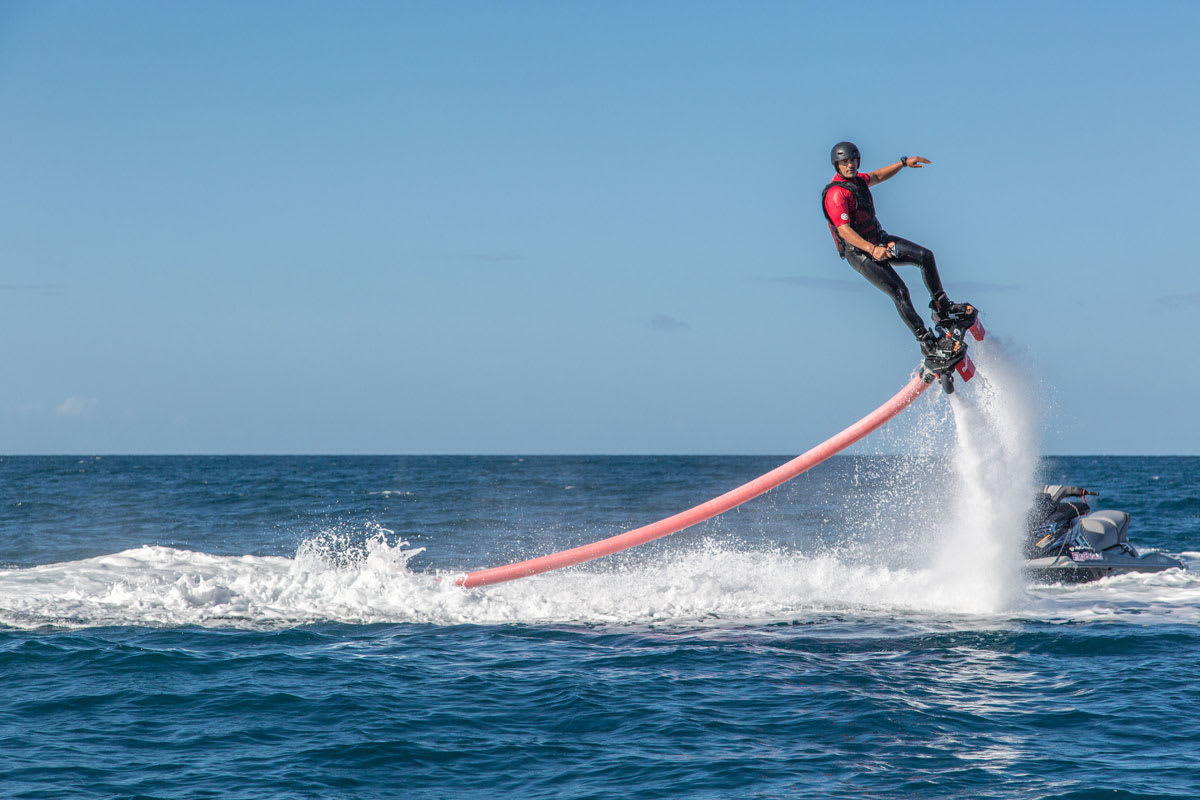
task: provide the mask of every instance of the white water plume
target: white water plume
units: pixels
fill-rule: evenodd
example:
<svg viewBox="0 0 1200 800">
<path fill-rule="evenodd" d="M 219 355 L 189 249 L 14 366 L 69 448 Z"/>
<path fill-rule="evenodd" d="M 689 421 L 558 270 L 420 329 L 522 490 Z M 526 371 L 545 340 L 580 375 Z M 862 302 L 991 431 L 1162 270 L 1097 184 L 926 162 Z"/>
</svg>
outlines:
<svg viewBox="0 0 1200 800">
<path fill-rule="evenodd" d="M 1019 556 L 1026 516 L 1036 490 L 1035 477 L 1038 462 L 1035 404 L 1031 403 L 1030 386 L 1006 355 L 1002 344 L 989 339 L 972 349 L 980 368 L 975 378 L 952 397 L 957 444 L 953 458 L 959 486 L 950 525 L 955 539 L 942 549 L 937 569 L 944 577 L 948 589 L 962 598 L 965 610 L 996 610 L 1007 607 L 1019 596 L 1022 583 Z"/>
<path fill-rule="evenodd" d="M 875 443 L 881 450 L 905 454 L 887 460 L 884 469 L 857 492 L 848 509 L 849 529 L 860 539 L 851 553 L 866 552 L 878 564 L 926 575 L 920 583 L 938 587 L 926 595 L 932 607 L 949 608 L 966 613 L 1001 613 L 1014 607 L 1023 596 L 1024 579 L 1019 570 L 1026 515 L 1035 495 L 1035 475 L 1039 460 L 1036 432 L 1039 420 L 1029 384 L 1002 343 L 990 338 L 970 348 L 979 370 L 971 381 L 956 380 L 956 392 L 948 397 L 935 385 L 903 415 L 881 431 Z"/>
</svg>

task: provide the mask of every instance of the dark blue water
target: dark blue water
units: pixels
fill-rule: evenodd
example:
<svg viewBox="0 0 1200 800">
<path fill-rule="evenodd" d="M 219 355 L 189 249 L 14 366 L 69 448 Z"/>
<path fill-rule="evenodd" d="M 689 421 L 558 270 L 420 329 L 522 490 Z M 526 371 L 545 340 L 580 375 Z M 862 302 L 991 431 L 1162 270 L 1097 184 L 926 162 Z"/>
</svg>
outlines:
<svg viewBox="0 0 1200 800">
<path fill-rule="evenodd" d="M 0 458 L 0 796 L 8 798 L 795 798 L 1195 798 L 1200 790 L 1200 571 L 1122 577 L 1082 586 L 1031 586 L 1003 557 L 969 565 L 977 549 L 936 488 L 947 467 L 937 458 L 839 457 L 739 511 L 610 560 L 486 589 L 463 591 L 452 584 L 460 573 L 599 539 L 704 501 L 780 464 L 786 457 Z M 1049 458 L 1038 477 L 1100 490 L 1099 505 L 1133 512 L 1132 541 L 1200 566 L 1200 458 Z M 1015 561 L 1018 534 L 986 530 Z"/>
</svg>

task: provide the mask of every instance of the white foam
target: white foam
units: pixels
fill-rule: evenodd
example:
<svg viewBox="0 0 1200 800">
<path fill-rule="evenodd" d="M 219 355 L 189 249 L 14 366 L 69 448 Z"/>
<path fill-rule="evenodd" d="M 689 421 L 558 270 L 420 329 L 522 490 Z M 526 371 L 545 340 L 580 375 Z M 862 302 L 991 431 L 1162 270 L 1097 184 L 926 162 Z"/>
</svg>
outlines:
<svg viewBox="0 0 1200 800">
<path fill-rule="evenodd" d="M 1022 617 L 1053 622 L 1120 622 L 1139 625 L 1180 624 L 1195 625 L 1200 621 L 1200 553 L 1183 553 L 1182 560 L 1188 570 L 1175 569 L 1157 573 L 1128 574 L 1083 584 L 1059 584 L 1030 586 L 1020 610 Z"/>
<path fill-rule="evenodd" d="M 400 542 L 389 545 L 382 535 L 343 549 L 329 540 L 306 543 L 296 558 L 261 556 L 220 556 L 163 547 L 143 547 L 91 559 L 0 572 L 0 624 L 14 627 L 177 626 L 279 628 L 312 623 L 553 624 L 698 626 L 802 621 L 837 616 L 866 619 L 899 615 L 914 623 L 990 626 L 1011 619 L 1099 619 L 1125 615 L 1140 623 L 1200 619 L 1200 575 L 1178 571 L 1148 576 L 1128 576 L 1085 587 L 1041 587 L 1001 610 L 984 607 L 936 567 L 915 570 L 829 555 L 807 556 L 792 552 L 751 550 L 716 541 L 686 545 L 666 559 L 628 564 L 621 568 L 595 564 L 481 589 L 465 590 L 453 584 L 454 576 L 411 571 L 407 563 L 418 551 Z"/>
<path fill-rule="evenodd" d="M 746 551 L 710 543 L 661 561 L 605 570 L 598 568 L 552 573 L 484 589 L 464 590 L 454 585 L 453 577 L 411 572 L 406 563 L 418 552 L 401 543 L 389 545 L 381 536 L 349 551 L 329 548 L 328 543 L 306 543 L 297 557 L 219 556 L 164 547 L 143 547 L 92 559 L 0 572 L 0 624 L 17 627 L 129 625 L 275 627 L 318 622 L 404 622 L 446 624 L 542 623 L 693 624 L 706 620 L 789 620 L 817 612 L 858 611 L 956 612 L 960 605 L 934 573 L 843 562 L 832 556 L 807 558 L 793 553 Z"/>
</svg>

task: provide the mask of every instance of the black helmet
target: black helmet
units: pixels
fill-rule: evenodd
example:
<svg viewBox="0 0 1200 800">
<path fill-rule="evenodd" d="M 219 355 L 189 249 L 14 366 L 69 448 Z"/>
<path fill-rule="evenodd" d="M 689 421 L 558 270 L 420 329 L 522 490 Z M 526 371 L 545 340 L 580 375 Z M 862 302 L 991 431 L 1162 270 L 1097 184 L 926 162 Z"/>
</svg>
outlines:
<svg viewBox="0 0 1200 800">
<path fill-rule="evenodd" d="M 831 154 L 831 163 L 836 166 L 838 161 L 857 158 L 861 160 L 861 155 L 856 145 L 852 142 L 845 141 L 837 143 L 832 149 Z"/>
</svg>

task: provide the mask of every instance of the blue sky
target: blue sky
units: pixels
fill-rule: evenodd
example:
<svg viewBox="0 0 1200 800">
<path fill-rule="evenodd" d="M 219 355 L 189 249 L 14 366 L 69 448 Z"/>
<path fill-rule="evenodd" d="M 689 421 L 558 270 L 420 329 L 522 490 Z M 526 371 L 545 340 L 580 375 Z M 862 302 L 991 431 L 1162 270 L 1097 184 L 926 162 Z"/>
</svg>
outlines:
<svg viewBox="0 0 1200 800">
<path fill-rule="evenodd" d="M 917 153 L 934 161 L 926 171 L 906 171 L 875 193 L 884 226 L 934 249 L 949 292 L 982 306 L 989 330 L 1020 354 L 1045 401 L 1045 453 L 1200 454 L 1195 346 L 1200 336 L 1200 280 L 1195 243 L 1200 204 L 1189 176 L 1199 125 L 1198 3 L 717 3 L 701 2 L 327 3 L 45 2 L 0 3 L 0 103 L 6 157 L 0 163 L 0 297 L 7 369 L 0 391 L 0 452 L 22 453 L 798 453 L 857 419 L 905 383 L 919 354 L 889 301 L 837 259 L 818 207 L 833 142 L 856 140 L 868 169 Z M 924 310 L 918 273 L 901 269 Z"/>
</svg>

